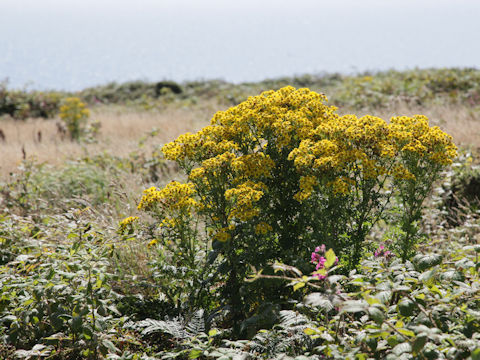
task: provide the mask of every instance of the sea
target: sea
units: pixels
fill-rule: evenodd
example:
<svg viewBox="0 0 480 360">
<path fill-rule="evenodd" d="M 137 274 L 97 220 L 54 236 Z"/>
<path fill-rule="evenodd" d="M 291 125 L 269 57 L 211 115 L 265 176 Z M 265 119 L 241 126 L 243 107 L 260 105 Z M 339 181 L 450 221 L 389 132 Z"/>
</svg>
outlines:
<svg viewBox="0 0 480 360">
<path fill-rule="evenodd" d="M 480 67 L 480 0 L 235 0 L 0 0 L 0 81 L 15 89 L 62 90 L 73 91 L 110 82 L 171 80 L 180 82 L 213 79 L 221 79 L 235 83 L 256 81 L 285 76 L 339 72 L 345 74 L 393 69 L 398 70 L 439 67 Z"/>
</svg>

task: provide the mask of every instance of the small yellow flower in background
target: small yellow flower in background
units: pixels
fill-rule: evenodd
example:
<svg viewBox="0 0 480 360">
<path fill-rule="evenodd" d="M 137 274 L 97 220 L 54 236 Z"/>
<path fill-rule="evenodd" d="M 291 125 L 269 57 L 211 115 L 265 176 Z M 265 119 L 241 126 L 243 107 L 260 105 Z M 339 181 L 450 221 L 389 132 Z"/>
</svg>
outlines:
<svg viewBox="0 0 480 360">
<path fill-rule="evenodd" d="M 131 216 L 129 217 L 128 217 L 119 222 L 119 231 L 122 232 L 123 232 L 137 220 L 140 218 L 136 216 Z"/>
<path fill-rule="evenodd" d="M 158 243 L 158 239 L 154 239 L 150 241 L 147 245 L 149 247 L 151 247 L 157 244 Z"/>
<path fill-rule="evenodd" d="M 84 103 L 77 97 L 70 97 L 65 99 L 63 104 L 60 108 L 60 117 L 65 124 L 72 140 L 79 140 L 86 131 L 87 122 L 90 116 L 90 112 Z"/>
</svg>

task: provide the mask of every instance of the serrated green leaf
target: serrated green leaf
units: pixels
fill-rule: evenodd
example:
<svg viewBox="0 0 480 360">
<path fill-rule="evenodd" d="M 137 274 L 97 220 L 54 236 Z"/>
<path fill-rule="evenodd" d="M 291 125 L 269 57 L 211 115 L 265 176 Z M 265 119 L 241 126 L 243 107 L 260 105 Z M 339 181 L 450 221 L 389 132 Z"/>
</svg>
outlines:
<svg viewBox="0 0 480 360">
<path fill-rule="evenodd" d="M 400 300 L 397 306 L 398 306 L 398 310 L 401 315 L 406 317 L 411 316 L 412 316 L 415 308 L 415 303 L 409 299 L 408 298 L 404 298 Z"/>
<path fill-rule="evenodd" d="M 422 294 L 418 294 L 414 297 L 417 299 L 424 300 L 425 298 L 425 294 L 421 293 Z"/>
<path fill-rule="evenodd" d="M 379 304 L 381 303 L 380 300 L 374 297 L 366 296 L 365 299 L 369 305 Z"/>
<path fill-rule="evenodd" d="M 310 293 L 305 297 L 304 302 L 306 305 L 319 307 L 325 311 L 330 311 L 335 307 L 326 295 L 321 293 Z"/>
<path fill-rule="evenodd" d="M 477 347 L 476 349 L 471 352 L 471 356 L 472 360 L 480 360 L 480 347 Z"/>
<path fill-rule="evenodd" d="M 415 335 L 416 334 L 412 331 L 404 328 L 400 328 L 399 330 L 398 328 L 398 332 L 399 332 L 404 335 L 410 337 L 414 337 Z"/>
<path fill-rule="evenodd" d="M 420 254 L 415 256 L 412 260 L 415 265 L 419 271 L 423 271 L 434 266 L 439 265 L 442 261 L 443 257 L 442 256 L 437 254 L 433 254 L 425 255 Z"/>
<path fill-rule="evenodd" d="M 335 262 L 336 260 L 336 256 L 333 250 L 331 249 L 330 249 L 325 253 L 326 261 L 324 265 L 326 268 L 330 268 Z"/>
<path fill-rule="evenodd" d="M 411 352 L 412 350 L 412 348 L 410 344 L 405 342 L 403 343 L 401 343 L 395 346 L 392 350 L 393 353 L 398 356 L 404 353 Z"/>
<path fill-rule="evenodd" d="M 305 330 L 304 328 L 304 333 L 307 335 L 313 335 L 317 334 L 317 331 L 314 329 L 310 328 L 306 328 Z"/>
<path fill-rule="evenodd" d="M 373 306 L 368 308 L 368 312 L 371 318 L 378 324 L 382 324 L 385 318 L 383 311 L 376 307 Z"/>
<path fill-rule="evenodd" d="M 434 280 L 434 276 L 436 272 L 435 270 L 430 270 L 423 273 L 419 276 L 419 280 L 428 285 L 432 284 L 433 280 Z"/>
<path fill-rule="evenodd" d="M 349 300 L 344 302 L 341 306 L 341 310 L 344 312 L 359 312 L 364 311 L 366 312 L 368 308 L 368 304 L 366 301 L 358 300 Z"/>
<path fill-rule="evenodd" d="M 305 283 L 303 282 L 299 282 L 294 285 L 293 286 L 293 290 L 296 291 L 301 288 L 305 286 Z"/>
<path fill-rule="evenodd" d="M 413 344 L 412 349 L 413 355 L 415 355 L 415 356 L 422 350 L 426 343 L 428 338 L 427 337 L 427 336 L 423 334 L 418 336 L 417 336 Z"/>
<path fill-rule="evenodd" d="M 106 339 L 102 341 L 102 343 L 107 349 L 113 353 L 119 353 L 120 351 L 112 342 Z"/>
<path fill-rule="evenodd" d="M 203 351 L 199 349 L 192 349 L 189 354 L 188 358 L 191 359 L 196 359 L 203 355 Z"/>
</svg>

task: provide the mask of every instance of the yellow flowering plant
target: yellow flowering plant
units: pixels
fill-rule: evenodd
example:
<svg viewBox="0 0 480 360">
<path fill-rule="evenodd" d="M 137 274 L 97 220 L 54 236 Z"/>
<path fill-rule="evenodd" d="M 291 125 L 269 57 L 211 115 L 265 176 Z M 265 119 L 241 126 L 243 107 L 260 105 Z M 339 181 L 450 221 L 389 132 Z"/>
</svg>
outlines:
<svg viewBox="0 0 480 360">
<path fill-rule="evenodd" d="M 395 195 L 400 199 L 406 214 L 398 219 L 408 235 L 398 243 L 403 255 L 410 254 L 415 244 L 414 223 L 418 218 L 422 203 L 438 174 L 456 155 L 456 148 L 449 136 L 436 127 L 429 127 L 427 119 L 422 116 L 392 118 L 390 123 L 374 116 L 337 115 L 335 107 L 326 105 L 327 97 L 309 90 L 286 87 L 276 91 L 268 91 L 253 97 L 227 110 L 216 113 L 210 125 L 194 134 L 186 133 L 162 148 L 166 158 L 177 162 L 188 177 L 189 198 L 180 199 L 162 214 L 161 225 L 166 221 L 173 229 L 189 225 L 180 221 L 178 215 L 185 206 L 193 212 L 189 214 L 202 222 L 210 235 L 205 241 L 211 244 L 211 258 L 220 261 L 219 270 L 225 278 L 223 289 L 224 296 L 235 311 L 245 314 L 258 299 L 267 299 L 273 296 L 268 290 L 256 288 L 247 290 L 243 281 L 251 266 L 261 268 L 273 260 L 291 264 L 303 270 L 309 268 L 308 255 L 319 242 L 334 250 L 347 270 L 357 266 L 365 248 L 365 239 L 374 225 L 385 216 L 385 211 Z M 139 208 L 149 210 L 159 204 L 165 208 L 165 199 L 156 195 L 159 190 L 147 190 Z"/>
<path fill-rule="evenodd" d="M 98 131 L 100 124 L 99 122 L 88 124 L 88 120 L 90 117 L 90 111 L 82 101 L 77 97 L 69 97 L 64 100 L 63 104 L 60 108 L 60 112 L 59 116 L 66 126 L 71 139 L 72 140 L 79 141 L 83 136 L 88 134 L 95 135 Z"/>
</svg>

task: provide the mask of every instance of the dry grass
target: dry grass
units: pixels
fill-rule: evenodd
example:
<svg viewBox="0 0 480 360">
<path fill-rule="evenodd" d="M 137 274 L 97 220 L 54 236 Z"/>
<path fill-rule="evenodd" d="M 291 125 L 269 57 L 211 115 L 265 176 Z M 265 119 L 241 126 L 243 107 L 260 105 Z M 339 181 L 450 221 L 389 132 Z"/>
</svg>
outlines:
<svg viewBox="0 0 480 360">
<path fill-rule="evenodd" d="M 0 141 L 0 147 L 2 154 L 0 162 L 0 177 L 4 178 L 11 172 L 15 170 L 24 156 L 55 165 L 70 159 L 89 154 L 90 155 L 106 151 L 110 154 L 118 156 L 124 156 L 137 149 L 139 140 L 153 129 L 158 129 L 159 133 L 156 138 L 157 143 L 164 143 L 187 131 L 194 131 L 206 125 L 218 107 L 214 104 L 204 104 L 193 109 L 168 108 L 161 112 L 135 110 L 130 108 L 110 107 L 99 108 L 92 111 L 92 119 L 101 121 L 101 128 L 97 143 L 88 144 L 72 142 L 67 138 L 63 139 L 58 132 L 56 124 L 60 119 L 30 119 L 26 121 L 15 121 L 11 119 L 1 119 L 0 128 L 5 135 L 5 141 Z M 39 131 L 42 135 L 39 140 Z"/>
<path fill-rule="evenodd" d="M 113 155 L 124 156 L 133 151 L 137 148 L 139 139 L 156 127 L 160 131 L 156 138 L 157 143 L 164 143 L 173 139 L 184 132 L 197 130 L 205 125 L 216 111 L 223 107 L 214 102 L 198 104 L 195 108 L 184 109 L 172 106 L 161 112 L 145 111 L 113 106 L 94 109 L 92 118 L 101 121 L 101 129 L 98 143 L 92 144 L 79 144 L 60 137 L 57 131 L 56 123 L 58 119 L 49 120 L 33 119 L 23 122 L 4 118 L 0 123 L 0 129 L 4 132 L 6 139 L 0 146 L 3 155 L 0 161 L 0 177 L 4 177 L 15 170 L 24 155 L 23 148 L 27 157 L 34 157 L 40 162 L 47 162 L 53 164 L 59 164 L 67 160 L 87 154 L 91 155 L 105 151 Z M 464 106 L 433 106 L 428 108 L 414 107 L 403 104 L 384 110 L 366 111 L 388 120 L 391 116 L 422 114 L 428 116 L 432 125 L 438 125 L 445 131 L 453 136 L 455 142 L 460 145 L 467 145 L 480 146 L 480 112 Z M 37 138 L 40 130 L 42 137 L 41 141 Z M 356 112 L 359 116 L 364 114 Z"/>
</svg>

